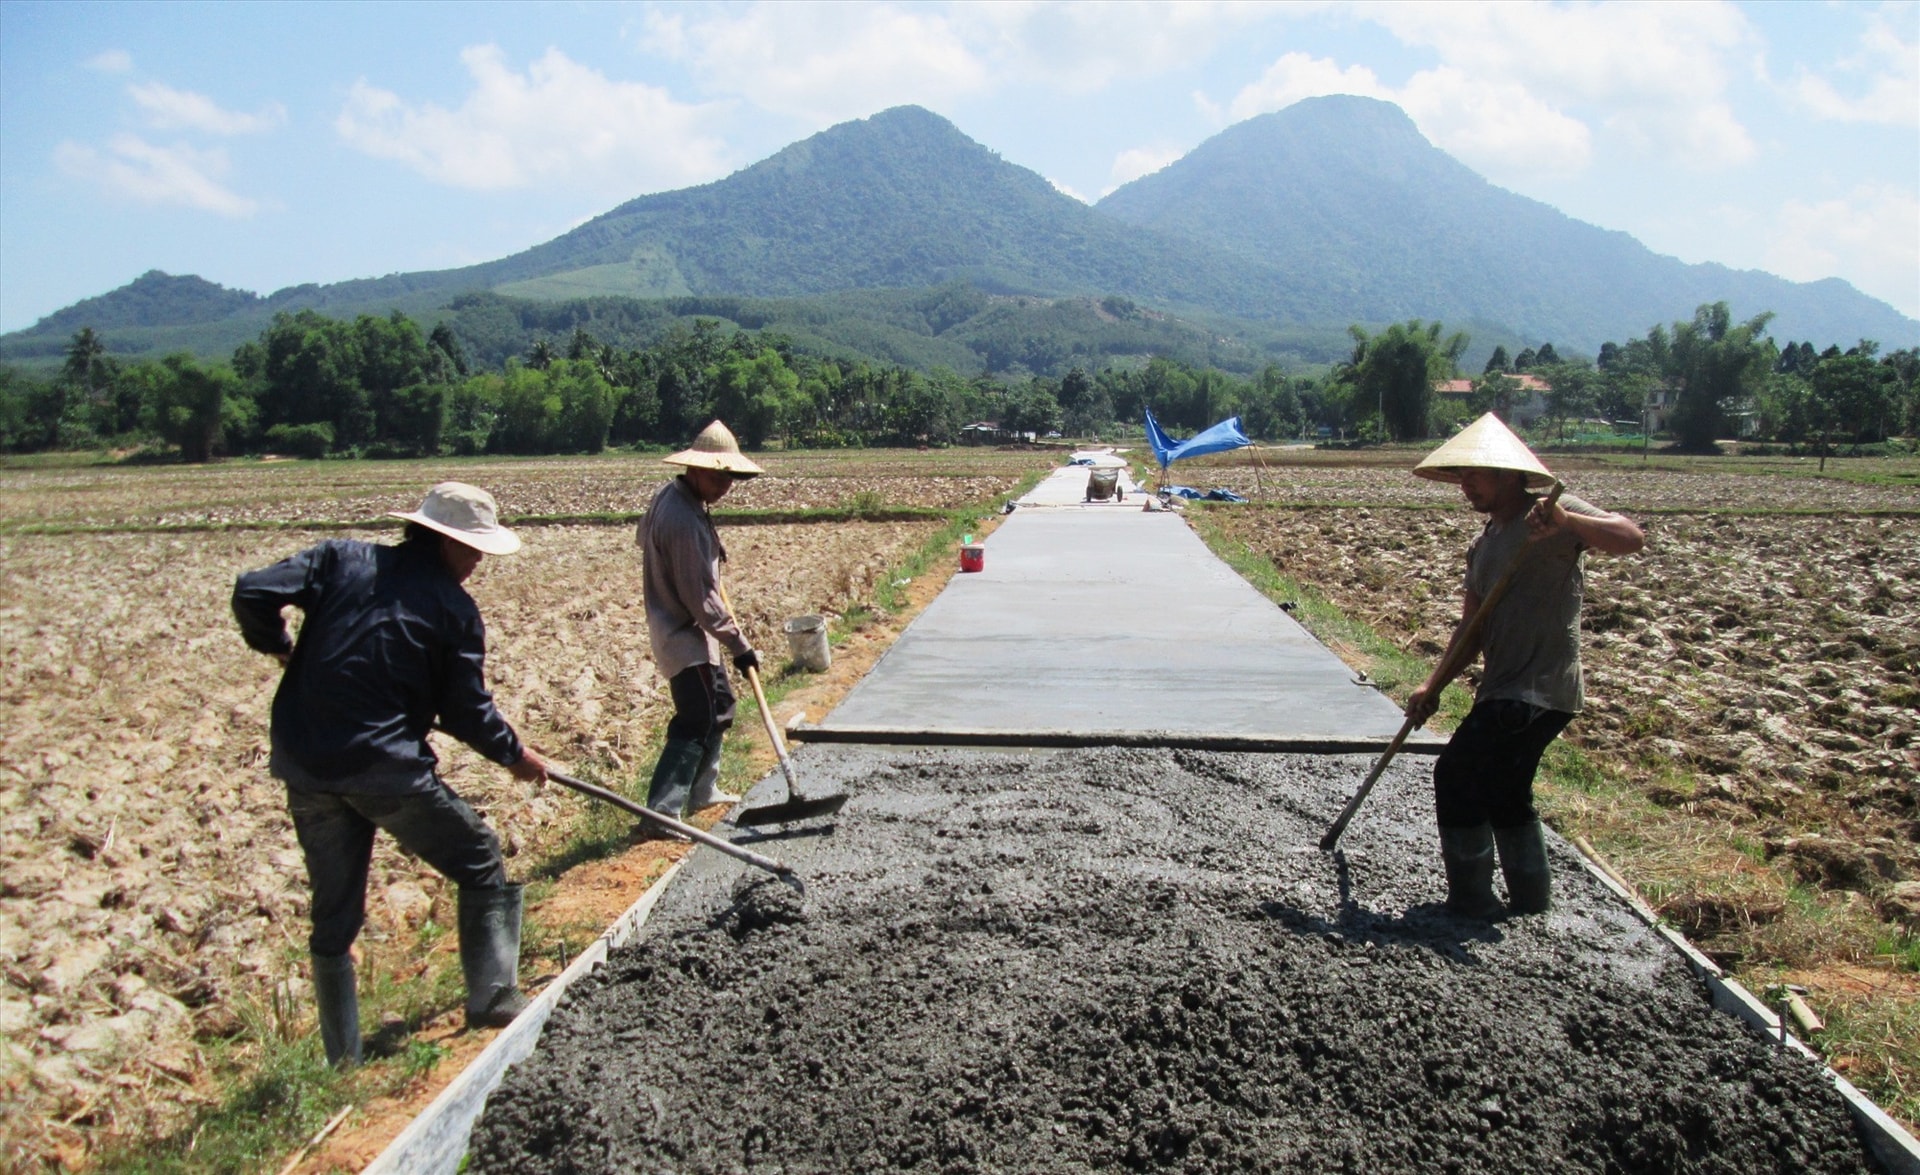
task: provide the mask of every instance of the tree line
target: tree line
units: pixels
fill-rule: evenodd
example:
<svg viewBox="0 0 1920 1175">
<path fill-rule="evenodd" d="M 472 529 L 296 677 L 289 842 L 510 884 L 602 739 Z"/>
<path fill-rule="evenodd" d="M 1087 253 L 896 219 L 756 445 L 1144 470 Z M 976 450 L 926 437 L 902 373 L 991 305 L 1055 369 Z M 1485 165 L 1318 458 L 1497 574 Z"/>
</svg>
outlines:
<svg viewBox="0 0 1920 1175">
<path fill-rule="evenodd" d="M 285 314 L 222 363 L 183 353 L 129 364 L 109 355 L 92 327 L 74 333 L 61 372 L 45 380 L 0 367 L 0 448 L 16 451 L 162 443 L 195 463 L 223 454 L 274 452 L 308 457 L 592 453 L 613 446 L 677 446 L 717 415 L 749 446 L 949 445 L 980 421 L 1009 434 L 1099 436 L 1137 427 L 1147 407 L 1174 432 L 1195 431 L 1235 414 L 1251 436 L 1268 440 L 1330 434 L 1346 438 L 1412 440 L 1442 434 L 1483 411 L 1510 416 L 1534 393 L 1520 377 L 1536 377 L 1541 408 L 1550 424 L 1590 419 L 1641 422 L 1657 408 L 1683 447 L 1704 447 L 1736 430 L 1788 443 L 1869 443 L 1920 430 L 1913 348 L 1881 356 L 1872 341 L 1816 354 L 1809 343 L 1776 344 L 1766 336 L 1767 314 L 1740 323 L 1719 303 L 1623 344 L 1605 343 L 1595 360 L 1562 360 L 1549 341 L 1511 358 L 1498 347 L 1466 397 L 1440 395 L 1437 384 L 1457 377 L 1468 336 L 1419 319 L 1373 331 L 1355 325 L 1351 356 L 1324 372 L 1300 375 L 1272 363 L 1248 378 L 1163 357 L 1046 377 L 975 376 L 807 354 L 782 337 L 700 318 L 642 347 L 617 347 L 578 327 L 482 371 L 446 322 L 427 330 L 400 312 L 341 321 L 310 310 Z"/>
<path fill-rule="evenodd" d="M 1742 437 L 1799 445 L 1866 445 L 1920 433 L 1920 350 L 1910 347 L 1881 355 L 1876 341 L 1863 339 L 1845 350 L 1836 345 L 1816 354 L 1811 342 L 1778 343 L 1766 335 L 1771 313 L 1738 322 L 1721 302 L 1699 306 L 1691 320 L 1653 326 L 1643 337 L 1602 344 L 1596 359 L 1562 359 L 1549 341 L 1510 358 L 1504 346 L 1496 348 L 1465 398 L 1444 403 L 1435 385 L 1457 377 L 1458 360 L 1468 344 L 1465 334 L 1445 335 L 1441 324 L 1412 321 L 1373 334 L 1356 325 L 1352 355 L 1330 377 L 1352 397 L 1349 416 L 1374 408 L 1358 425 L 1395 440 L 1419 439 L 1443 432 L 1461 416 L 1491 411 L 1510 419 L 1528 398 L 1538 397 L 1539 414 L 1563 435 L 1569 422 L 1590 421 L 1652 429 L 1662 422 L 1677 448 L 1708 451 L 1719 438 Z"/>
</svg>

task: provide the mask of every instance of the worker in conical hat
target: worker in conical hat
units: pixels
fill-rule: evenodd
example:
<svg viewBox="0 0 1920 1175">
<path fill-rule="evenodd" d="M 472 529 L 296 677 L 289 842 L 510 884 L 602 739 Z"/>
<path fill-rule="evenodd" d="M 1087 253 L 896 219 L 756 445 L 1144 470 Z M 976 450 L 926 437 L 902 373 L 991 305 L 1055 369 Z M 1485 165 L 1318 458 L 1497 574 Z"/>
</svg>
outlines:
<svg viewBox="0 0 1920 1175">
<path fill-rule="evenodd" d="M 1436 814 L 1448 888 L 1447 908 L 1462 916 L 1484 920 L 1502 912 L 1492 885 L 1496 850 L 1512 914 L 1542 913 L 1550 908 L 1550 880 L 1542 828 L 1533 801 L 1533 779 L 1545 749 L 1583 707 L 1584 693 L 1579 654 L 1579 617 L 1584 591 L 1582 553 L 1634 554 L 1644 547 L 1644 534 L 1634 522 L 1564 492 L 1555 501 L 1536 493 L 1557 483 L 1553 474 L 1499 418 L 1490 412 L 1431 453 L 1413 471 L 1418 477 L 1458 484 L 1470 507 L 1487 520 L 1468 550 L 1462 616 L 1448 653 L 1410 698 L 1405 712 L 1418 725 L 1432 716 L 1449 681 L 1477 658 L 1483 665 L 1471 710 L 1436 761 L 1434 776 Z M 1493 594 L 1498 596 L 1478 627 L 1470 622 Z"/>
<path fill-rule="evenodd" d="M 683 471 L 655 494 L 635 535 L 643 556 L 643 592 L 655 668 L 667 679 L 674 706 L 665 742 L 650 783 L 646 806 L 676 819 L 713 805 L 732 802 L 733 797 L 717 787 L 722 738 L 734 719 L 736 699 L 722 661 L 723 652 L 741 673 L 760 661 L 727 607 L 720 590 L 720 565 L 727 559 L 725 551 L 709 511 L 736 483 L 762 474 L 762 467 L 743 455 L 732 432 L 717 419 L 700 431 L 689 447 L 664 459 Z M 643 836 L 674 837 L 648 828 Z"/>
</svg>

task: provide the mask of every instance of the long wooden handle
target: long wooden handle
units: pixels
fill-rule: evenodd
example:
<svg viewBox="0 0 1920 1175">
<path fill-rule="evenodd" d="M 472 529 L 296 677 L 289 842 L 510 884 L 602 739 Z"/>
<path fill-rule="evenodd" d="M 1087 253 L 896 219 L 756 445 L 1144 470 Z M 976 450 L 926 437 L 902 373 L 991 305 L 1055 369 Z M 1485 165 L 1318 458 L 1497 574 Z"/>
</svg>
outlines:
<svg viewBox="0 0 1920 1175">
<path fill-rule="evenodd" d="M 678 820 L 654 811 L 626 797 L 583 781 L 549 767 L 547 774 L 549 779 L 577 792 L 611 804 L 687 838 L 793 882 L 798 880 L 792 869 L 777 859 L 757 853 Z"/>
<path fill-rule="evenodd" d="M 1319 848 L 1323 851 L 1332 851 L 1347 826 L 1414 728 L 1414 718 L 1408 716 L 1387 748 L 1377 761 L 1369 774 L 1320 841 Z"/>
<path fill-rule="evenodd" d="M 1437 673 L 1443 679 L 1456 674 L 1467 658 L 1494 605 L 1505 595 L 1532 549 L 1529 545 L 1519 551 L 1494 587 L 1482 601 L 1443 655 Z M 1349 823 L 1415 727 L 1414 719 L 1409 714 L 1396 735 L 1338 817 L 1321 839 L 1318 847 L 1323 851 L 1332 851 Z M 1557 478 L 1544 504 L 1554 506 L 1561 494 L 1564 486 Z"/>
<path fill-rule="evenodd" d="M 790 791 L 796 786 L 795 772 L 783 740 L 779 733 L 756 668 L 746 668 L 745 673 L 753 693 L 779 764 Z M 738 618 L 723 584 L 715 583 L 731 619 L 738 625 Z"/>
</svg>

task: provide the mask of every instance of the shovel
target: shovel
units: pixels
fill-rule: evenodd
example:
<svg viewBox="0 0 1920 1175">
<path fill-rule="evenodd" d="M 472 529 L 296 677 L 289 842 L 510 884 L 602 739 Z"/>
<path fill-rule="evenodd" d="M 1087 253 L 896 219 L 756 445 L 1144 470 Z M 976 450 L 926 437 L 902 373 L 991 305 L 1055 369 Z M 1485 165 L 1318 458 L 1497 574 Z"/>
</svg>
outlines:
<svg viewBox="0 0 1920 1175">
<path fill-rule="evenodd" d="M 1530 544 L 1518 551 L 1502 577 L 1489 592 L 1443 656 L 1441 666 L 1457 670 L 1455 662 L 1468 656 L 1466 651 L 1472 648 L 1494 605 L 1504 596 L 1531 550 Z M 1414 728 L 1415 721 L 1409 716 L 1344 809 L 1319 842 L 1320 851 L 1332 851 L 1346 828 Z M 1549 508 L 1557 501 L 1564 487 L 1557 479 L 1545 502 Z M 1442 673 L 1443 678 L 1454 674 Z"/>
<path fill-rule="evenodd" d="M 746 668 L 746 674 L 787 786 L 787 800 L 736 812 L 732 818 L 736 826 L 752 826 L 790 823 L 836 814 L 850 798 L 845 794 L 814 798 L 807 797 L 799 786 L 795 770 L 768 703 L 756 668 Z M 731 616 L 734 611 L 722 585 L 720 595 Z"/>
<path fill-rule="evenodd" d="M 688 839 L 715 849 L 747 864 L 774 874 L 797 891 L 804 892 L 803 882 L 792 869 L 777 859 L 757 853 L 675 819 L 653 811 L 626 797 L 575 778 L 548 767 L 547 778 L 579 793 L 614 805 Z"/>
</svg>

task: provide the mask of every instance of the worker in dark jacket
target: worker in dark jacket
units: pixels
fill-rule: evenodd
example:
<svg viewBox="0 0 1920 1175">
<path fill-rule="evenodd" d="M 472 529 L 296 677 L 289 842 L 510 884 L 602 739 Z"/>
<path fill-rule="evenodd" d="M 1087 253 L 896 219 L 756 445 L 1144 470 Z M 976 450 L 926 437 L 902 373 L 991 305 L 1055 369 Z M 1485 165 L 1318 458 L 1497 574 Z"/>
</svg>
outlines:
<svg viewBox="0 0 1920 1175">
<path fill-rule="evenodd" d="M 742 454 L 732 433 L 717 419 L 700 432 L 689 448 L 664 459 L 685 471 L 655 494 L 635 536 L 643 554 L 643 594 L 655 667 L 667 679 L 675 710 L 649 788 L 646 807 L 677 819 L 711 804 L 731 802 L 732 797 L 717 788 L 723 735 L 735 718 L 735 699 L 721 656 L 723 649 L 740 673 L 760 663 L 720 594 L 719 567 L 727 556 L 707 510 L 737 482 L 759 475 L 763 469 Z"/>
<path fill-rule="evenodd" d="M 520 549 L 520 539 L 497 522 L 495 501 L 482 489 L 449 481 L 433 487 L 418 511 L 392 515 L 407 520 L 404 540 L 396 546 L 332 540 L 237 579 L 231 604 L 247 644 L 286 666 L 272 705 L 270 771 L 287 785 L 289 808 L 313 888 L 310 948 L 322 1036 L 329 1062 L 339 1067 L 359 1062 L 360 1042 L 352 945 L 364 922 L 365 893 L 375 829 L 382 829 L 459 886 L 458 927 L 468 1026 L 503 1026 L 527 1005 L 517 983 L 522 894 L 508 881 L 498 839 L 477 813 L 441 780 L 427 735 L 435 724 L 525 781 L 544 780 L 547 767 L 500 715 L 484 682 L 485 636 L 478 608 L 462 586 L 486 554 L 505 555 Z M 290 604 L 305 612 L 297 645 L 288 633 L 282 610 Z"/>
</svg>

